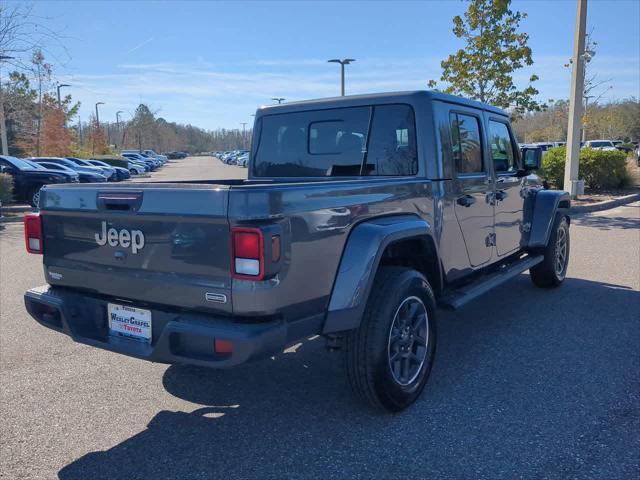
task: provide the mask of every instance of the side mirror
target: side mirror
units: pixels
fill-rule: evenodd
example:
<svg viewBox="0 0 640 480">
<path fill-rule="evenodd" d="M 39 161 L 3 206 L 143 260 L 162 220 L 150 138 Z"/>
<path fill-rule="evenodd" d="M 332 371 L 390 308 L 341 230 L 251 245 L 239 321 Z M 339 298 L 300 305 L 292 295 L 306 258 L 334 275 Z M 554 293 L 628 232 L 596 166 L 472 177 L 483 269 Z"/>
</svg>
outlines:
<svg viewBox="0 0 640 480">
<path fill-rule="evenodd" d="M 523 147 L 521 150 L 521 154 L 523 161 L 524 170 L 529 171 L 537 170 L 541 168 L 542 164 L 542 152 L 541 148 L 537 147 Z"/>
</svg>

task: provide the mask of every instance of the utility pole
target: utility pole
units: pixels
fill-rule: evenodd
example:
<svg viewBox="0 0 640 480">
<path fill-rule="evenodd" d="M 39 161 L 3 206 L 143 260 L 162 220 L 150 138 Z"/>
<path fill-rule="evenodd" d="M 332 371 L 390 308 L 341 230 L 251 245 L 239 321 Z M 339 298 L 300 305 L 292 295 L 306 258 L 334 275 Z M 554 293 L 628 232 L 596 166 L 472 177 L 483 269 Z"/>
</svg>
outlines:
<svg viewBox="0 0 640 480">
<path fill-rule="evenodd" d="M 0 75 L 0 121 L 1 135 L 2 155 L 8 155 L 8 143 L 7 136 L 5 115 L 4 108 L 4 99 L 2 91 L 2 81 Z M 3 60 L 13 59 L 15 57 L 0 55 L 0 68 Z"/>
<path fill-rule="evenodd" d="M 357 60 L 349 58 L 348 58 L 346 59 L 334 59 L 328 60 L 328 63 L 336 63 L 340 64 L 341 68 L 341 96 L 345 96 L 345 65 L 347 65 Z"/>
<path fill-rule="evenodd" d="M 564 189 L 570 193 L 571 198 L 576 198 L 582 187 L 579 176 L 580 135 L 584 89 L 584 54 L 586 30 L 587 0 L 577 0 L 576 25 L 574 37 L 574 47 L 572 61 L 573 66 L 572 70 L 570 100 L 570 107 L 568 129 L 567 148 L 564 181 Z"/>
<path fill-rule="evenodd" d="M 65 87 L 69 87 L 72 85 L 66 84 L 58 84 L 57 87 L 57 94 L 58 108 L 61 108 L 61 101 L 60 88 Z"/>
</svg>

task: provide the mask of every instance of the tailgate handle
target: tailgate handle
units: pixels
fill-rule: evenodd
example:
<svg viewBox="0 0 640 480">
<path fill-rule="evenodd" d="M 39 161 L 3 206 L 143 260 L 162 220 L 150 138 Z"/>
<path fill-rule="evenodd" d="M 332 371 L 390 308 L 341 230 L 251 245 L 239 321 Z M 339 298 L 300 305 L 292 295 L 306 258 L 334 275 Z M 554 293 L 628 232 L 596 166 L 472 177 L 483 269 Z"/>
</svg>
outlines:
<svg viewBox="0 0 640 480">
<path fill-rule="evenodd" d="M 143 192 L 98 192 L 97 195 L 96 203 L 98 210 L 125 211 L 137 212 L 141 205 L 143 197 Z"/>
</svg>

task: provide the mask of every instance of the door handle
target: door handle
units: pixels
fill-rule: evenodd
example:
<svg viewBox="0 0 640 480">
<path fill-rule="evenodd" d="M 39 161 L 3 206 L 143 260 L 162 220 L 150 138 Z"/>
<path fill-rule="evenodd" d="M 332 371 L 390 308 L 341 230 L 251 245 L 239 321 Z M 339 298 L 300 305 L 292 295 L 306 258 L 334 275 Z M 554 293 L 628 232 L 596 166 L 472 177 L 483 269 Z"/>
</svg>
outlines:
<svg viewBox="0 0 640 480">
<path fill-rule="evenodd" d="M 470 195 L 464 195 L 464 196 L 457 198 L 456 203 L 461 206 L 468 207 L 469 207 L 476 202 L 476 198 Z"/>
</svg>

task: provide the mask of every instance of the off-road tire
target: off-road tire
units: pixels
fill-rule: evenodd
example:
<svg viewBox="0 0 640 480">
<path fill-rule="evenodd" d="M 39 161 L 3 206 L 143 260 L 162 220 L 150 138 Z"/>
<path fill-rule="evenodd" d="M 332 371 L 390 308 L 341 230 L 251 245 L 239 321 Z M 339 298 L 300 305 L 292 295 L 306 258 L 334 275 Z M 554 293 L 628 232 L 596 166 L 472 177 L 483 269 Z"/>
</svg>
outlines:
<svg viewBox="0 0 640 480">
<path fill-rule="evenodd" d="M 346 335 L 344 346 L 345 365 L 348 381 L 355 395 L 374 408 L 395 412 L 401 411 L 413 403 L 419 396 L 426 384 L 433 364 L 436 344 L 435 299 L 431 288 L 425 277 L 417 271 L 403 267 L 390 266 L 380 268 L 376 276 L 360 326 Z M 424 357 L 422 364 L 413 366 L 417 373 L 405 386 L 401 384 L 392 370 L 392 327 L 401 309 L 409 301 L 414 303 L 407 306 L 407 312 L 415 305 L 417 310 L 421 303 L 426 309 L 426 339 L 422 338 L 425 344 Z M 417 343 L 415 348 L 422 349 Z"/>
<path fill-rule="evenodd" d="M 547 246 L 537 252 L 544 255 L 544 260 L 540 263 L 530 269 L 530 276 L 532 281 L 537 287 L 544 288 L 553 288 L 559 286 L 565 279 L 568 267 L 570 248 L 569 223 L 566 217 L 560 214 L 556 214 L 549 240 Z M 562 252 L 562 242 L 565 241 L 564 256 L 562 262 L 562 269 L 559 268 L 559 256 Z"/>
</svg>

